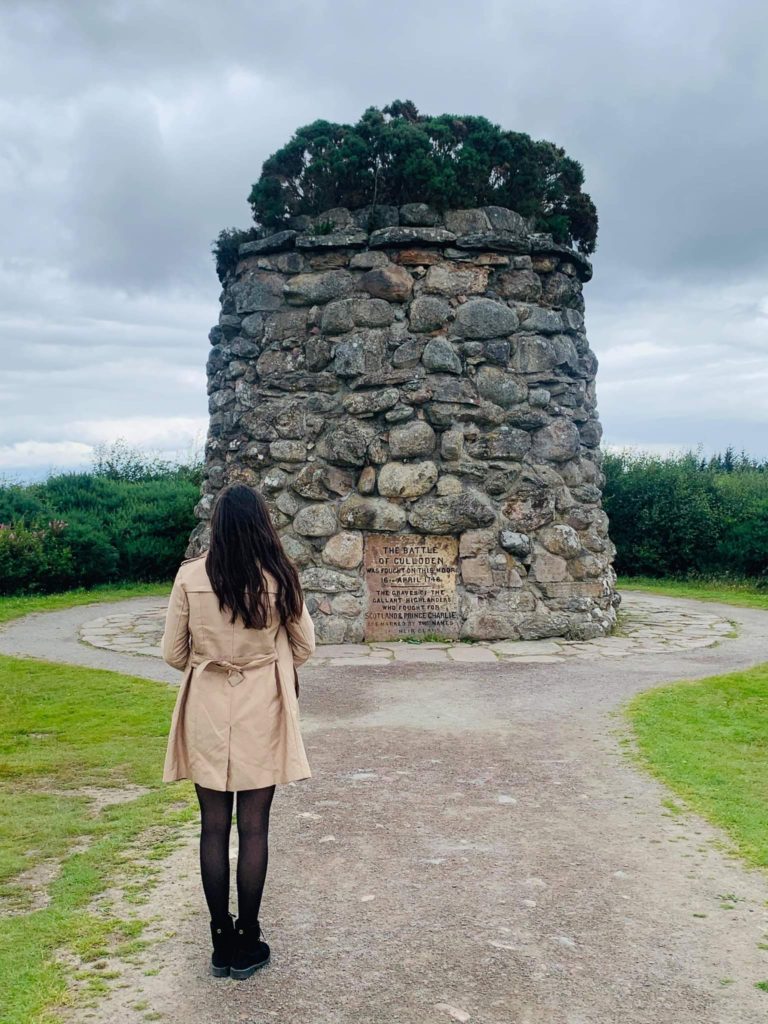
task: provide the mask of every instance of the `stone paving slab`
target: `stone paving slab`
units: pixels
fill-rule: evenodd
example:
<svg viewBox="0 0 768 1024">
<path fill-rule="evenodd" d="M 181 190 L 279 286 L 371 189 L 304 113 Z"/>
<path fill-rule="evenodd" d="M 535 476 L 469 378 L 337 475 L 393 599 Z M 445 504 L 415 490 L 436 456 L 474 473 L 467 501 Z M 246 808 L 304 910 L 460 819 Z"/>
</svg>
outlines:
<svg viewBox="0 0 768 1024">
<path fill-rule="evenodd" d="M 398 664 L 488 663 L 514 661 L 522 663 L 550 663 L 575 657 L 612 659 L 713 646 L 721 642 L 732 630 L 732 623 L 719 612 L 707 609 L 682 610 L 671 600 L 630 592 L 622 592 L 622 616 L 619 634 L 587 641 L 570 641 L 559 638 L 520 641 L 438 642 L 411 643 L 401 641 L 319 645 L 311 663 L 315 665 L 342 665 L 379 667 Z M 159 600 L 154 605 L 135 612 L 120 612 L 100 616 L 83 623 L 78 634 L 82 642 L 98 648 L 131 654 L 159 657 L 166 602 Z"/>
</svg>

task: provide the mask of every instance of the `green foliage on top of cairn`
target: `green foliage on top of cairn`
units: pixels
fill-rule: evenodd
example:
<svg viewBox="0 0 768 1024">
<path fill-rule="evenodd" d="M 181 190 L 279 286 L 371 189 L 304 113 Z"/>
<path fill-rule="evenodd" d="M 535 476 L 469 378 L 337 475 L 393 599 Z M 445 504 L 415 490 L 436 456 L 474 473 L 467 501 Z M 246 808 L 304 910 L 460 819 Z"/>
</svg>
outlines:
<svg viewBox="0 0 768 1024">
<path fill-rule="evenodd" d="M 258 236 L 258 230 L 254 227 L 244 230 L 233 227 L 222 229 L 212 245 L 212 252 L 214 256 L 218 279 L 223 282 L 227 273 L 234 268 L 237 262 L 239 246 L 244 243 L 255 240 Z"/>
<path fill-rule="evenodd" d="M 589 254 L 595 251 L 598 220 L 595 205 L 582 188 L 584 177 L 582 166 L 551 142 L 532 140 L 527 134 L 504 130 L 481 116 L 421 115 L 412 101 L 396 101 L 380 110 L 370 106 L 355 126 L 319 120 L 298 129 L 290 141 L 265 161 L 259 180 L 253 186 L 249 198 L 257 224 L 268 230 L 280 230 L 293 215 L 315 215 L 335 207 L 355 208 L 424 202 L 439 210 L 472 208 L 490 205 L 504 206 L 533 219 L 536 231 L 551 233 L 555 240 Z"/>
</svg>

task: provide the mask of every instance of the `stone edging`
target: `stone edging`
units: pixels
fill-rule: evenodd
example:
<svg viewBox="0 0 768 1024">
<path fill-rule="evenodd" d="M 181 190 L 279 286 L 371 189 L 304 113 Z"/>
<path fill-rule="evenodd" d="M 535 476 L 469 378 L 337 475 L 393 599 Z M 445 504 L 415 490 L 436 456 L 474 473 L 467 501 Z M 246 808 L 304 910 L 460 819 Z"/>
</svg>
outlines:
<svg viewBox="0 0 768 1024">
<path fill-rule="evenodd" d="M 555 638 L 530 641 L 510 641 L 466 643 L 440 643 L 374 642 L 366 644 L 319 644 L 310 666 L 355 666 L 381 667 L 409 663 L 444 664 L 449 662 L 472 663 L 557 663 L 574 658 L 622 658 L 634 654 L 648 654 L 709 647 L 718 643 L 732 631 L 732 624 L 718 613 L 703 611 L 682 611 L 676 608 L 667 608 L 640 595 L 624 592 L 622 604 L 625 614 L 622 636 L 602 637 L 584 641 L 571 641 Z M 103 649 L 146 656 L 160 657 L 159 639 L 162 633 L 165 610 L 164 601 L 156 609 L 102 616 L 84 623 L 79 632 L 81 642 Z"/>
</svg>

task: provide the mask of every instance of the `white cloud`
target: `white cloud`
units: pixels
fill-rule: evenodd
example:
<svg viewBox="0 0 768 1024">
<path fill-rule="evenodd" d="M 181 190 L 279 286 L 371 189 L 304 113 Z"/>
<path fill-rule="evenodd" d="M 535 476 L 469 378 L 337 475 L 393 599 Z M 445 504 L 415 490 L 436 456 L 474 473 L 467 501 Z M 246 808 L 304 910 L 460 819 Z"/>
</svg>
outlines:
<svg viewBox="0 0 768 1024">
<path fill-rule="evenodd" d="M 86 444 L 75 442 L 51 442 L 24 441 L 0 446 L 0 466 L 5 473 L 20 468 L 46 468 L 60 466 L 76 467 L 90 465 L 94 447 Z"/>
<path fill-rule="evenodd" d="M 767 286 L 763 277 L 754 276 L 735 283 L 706 282 L 684 286 L 677 282 L 648 282 L 630 298 L 616 302 L 602 292 L 598 301 L 592 303 L 587 290 L 588 333 L 599 360 L 597 395 L 606 438 L 629 437 L 653 450 L 674 430 L 677 447 L 703 443 L 707 455 L 729 446 L 744 448 L 756 458 L 768 458 L 768 343 L 768 318 L 765 312 Z"/>
<path fill-rule="evenodd" d="M 74 421 L 67 426 L 69 432 L 94 444 L 110 443 L 123 438 L 128 444 L 166 452 L 197 447 L 204 441 L 207 428 L 207 418 L 181 417 L 169 418 L 146 417 Z"/>
</svg>

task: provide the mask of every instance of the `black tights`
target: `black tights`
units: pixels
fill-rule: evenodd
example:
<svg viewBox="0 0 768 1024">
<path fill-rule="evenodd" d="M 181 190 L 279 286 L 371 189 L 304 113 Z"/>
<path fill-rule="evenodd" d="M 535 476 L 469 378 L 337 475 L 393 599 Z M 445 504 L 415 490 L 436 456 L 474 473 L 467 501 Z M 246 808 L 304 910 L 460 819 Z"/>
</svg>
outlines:
<svg viewBox="0 0 768 1024">
<path fill-rule="evenodd" d="M 254 924 L 258 918 L 268 863 L 268 834 L 270 810 L 275 789 L 274 785 L 268 787 L 237 792 L 237 821 L 239 844 L 237 871 L 238 912 L 240 920 L 247 924 Z M 201 812 L 200 863 L 203 888 L 212 920 L 217 921 L 227 920 L 229 909 L 230 868 L 229 842 L 235 793 L 211 790 L 195 784 Z"/>
</svg>

